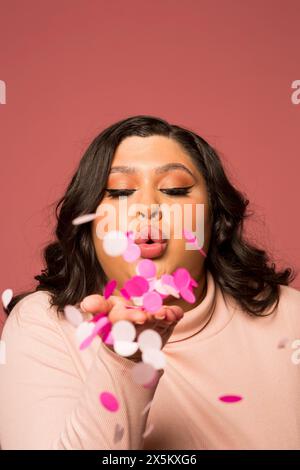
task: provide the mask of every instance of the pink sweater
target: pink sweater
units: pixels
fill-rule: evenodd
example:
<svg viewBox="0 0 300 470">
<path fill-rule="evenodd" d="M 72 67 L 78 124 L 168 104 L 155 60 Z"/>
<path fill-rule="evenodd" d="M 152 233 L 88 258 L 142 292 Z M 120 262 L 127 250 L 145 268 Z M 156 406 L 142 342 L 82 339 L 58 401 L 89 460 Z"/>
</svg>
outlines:
<svg viewBox="0 0 300 470">
<path fill-rule="evenodd" d="M 169 341 L 163 350 L 168 361 L 156 386 L 148 389 L 138 385 L 131 378 L 130 371 L 135 363 L 109 350 L 98 336 L 89 348 L 80 351 L 73 326 L 64 319 L 59 319 L 54 308 L 49 307 L 49 293 L 36 292 L 21 300 L 15 307 L 6 321 L 1 339 L 6 343 L 6 365 L 0 365 L 0 440 L 2 449 L 158 449 L 300 449 L 300 359 L 294 341 L 300 338 L 300 291 L 281 285 L 281 297 L 279 307 L 271 316 L 263 318 L 252 317 L 241 311 L 231 297 L 224 296 L 208 271 L 208 291 L 202 303 L 188 312 L 176 326 Z M 121 407 L 115 412 L 109 411 L 99 403 L 100 391 L 110 391 L 116 395 Z M 232 403 L 224 402 L 219 398 L 225 395 L 238 395 L 243 399 Z M 115 440 L 116 425 L 120 430 L 124 427 L 124 435 Z"/>
</svg>

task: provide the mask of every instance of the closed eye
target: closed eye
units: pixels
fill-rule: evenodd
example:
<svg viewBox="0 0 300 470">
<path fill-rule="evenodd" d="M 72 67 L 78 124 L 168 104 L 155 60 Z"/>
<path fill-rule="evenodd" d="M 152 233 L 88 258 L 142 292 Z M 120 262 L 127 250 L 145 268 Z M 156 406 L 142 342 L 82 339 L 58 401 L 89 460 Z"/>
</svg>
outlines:
<svg viewBox="0 0 300 470">
<path fill-rule="evenodd" d="M 192 184 L 192 186 L 184 187 L 180 187 L 164 189 L 159 190 L 165 194 L 172 196 L 180 196 L 189 194 L 193 186 Z M 107 189 L 108 196 L 112 198 L 116 198 L 122 196 L 128 196 L 132 194 L 136 191 L 135 189 L 131 190 L 127 189 Z"/>
</svg>

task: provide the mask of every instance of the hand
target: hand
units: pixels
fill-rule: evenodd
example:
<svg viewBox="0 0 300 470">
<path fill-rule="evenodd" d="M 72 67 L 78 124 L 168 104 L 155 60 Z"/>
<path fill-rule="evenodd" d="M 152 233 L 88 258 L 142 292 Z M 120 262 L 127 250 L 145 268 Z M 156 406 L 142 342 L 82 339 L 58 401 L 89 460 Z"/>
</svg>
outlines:
<svg viewBox="0 0 300 470">
<path fill-rule="evenodd" d="M 172 332 L 178 321 L 182 318 L 184 313 L 182 308 L 178 306 L 162 306 L 155 314 L 142 310 L 135 306 L 127 300 L 118 296 L 111 296 L 106 300 L 103 295 L 94 294 L 85 297 L 80 304 L 80 307 L 83 312 L 88 312 L 95 315 L 101 312 L 107 312 L 109 321 L 113 324 L 118 321 L 125 320 L 133 322 L 136 328 L 136 339 L 143 330 L 150 328 L 159 333 L 162 339 L 162 349 L 172 334 Z M 127 358 L 137 363 L 141 361 L 141 353 L 139 349 L 134 355 Z M 113 346 L 106 345 L 109 349 L 113 350 Z M 134 307 L 136 308 L 126 308 L 126 306 Z"/>
</svg>

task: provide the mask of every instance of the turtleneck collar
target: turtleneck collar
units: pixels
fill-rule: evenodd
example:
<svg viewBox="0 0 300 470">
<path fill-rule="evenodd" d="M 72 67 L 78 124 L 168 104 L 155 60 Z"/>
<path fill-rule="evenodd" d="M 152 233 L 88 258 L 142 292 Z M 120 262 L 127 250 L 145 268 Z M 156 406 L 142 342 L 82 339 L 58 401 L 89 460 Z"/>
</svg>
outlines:
<svg viewBox="0 0 300 470">
<path fill-rule="evenodd" d="M 229 305 L 228 298 L 224 296 L 220 288 L 216 283 L 211 273 L 207 269 L 206 274 L 206 281 L 207 285 L 206 294 L 202 301 L 195 307 L 188 311 L 186 311 L 182 319 L 176 325 L 166 345 L 189 339 L 197 334 L 197 339 L 203 339 L 216 333 L 221 329 L 229 322 L 233 315 L 235 310 L 235 304 Z"/>
</svg>

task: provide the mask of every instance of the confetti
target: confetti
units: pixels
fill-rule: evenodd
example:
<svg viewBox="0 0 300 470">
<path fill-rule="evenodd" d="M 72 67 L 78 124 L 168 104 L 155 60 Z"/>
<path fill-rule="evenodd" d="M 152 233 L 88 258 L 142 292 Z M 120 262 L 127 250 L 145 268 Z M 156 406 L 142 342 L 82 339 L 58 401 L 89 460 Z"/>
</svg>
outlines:
<svg viewBox="0 0 300 470">
<path fill-rule="evenodd" d="M 72 224 L 74 225 L 78 225 L 86 223 L 91 221 L 95 219 L 98 215 L 99 214 L 93 213 L 89 214 L 82 215 L 72 220 Z"/>
<path fill-rule="evenodd" d="M 125 234 L 122 232 L 114 230 L 107 233 L 103 238 L 103 248 L 106 253 L 107 254 L 114 257 L 122 255 L 127 249 L 128 245 L 128 240 Z"/>
<path fill-rule="evenodd" d="M 123 259 L 128 262 L 133 262 L 137 260 L 140 256 L 141 254 L 141 250 L 139 246 L 137 244 L 133 243 L 134 244 L 130 244 L 127 249 L 123 254 Z"/>
<path fill-rule="evenodd" d="M 121 320 L 116 322 L 115 322 L 113 326 L 112 327 L 112 332 L 113 338 L 117 341 L 126 341 L 130 342 L 134 340 L 136 336 L 136 331 L 135 327 L 132 322 L 125 320 Z"/>
<path fill-rule="evenodd" d="M 219 400 L 224 402 L 227 403 L 232 403 L 237 402 L 242 400 L 242 397 L 237 395 L 224 395 L 219 397 Z"/>
<path fill-rule="evenodd" d="M 91 335 L 94 328 L 94 324 L 90 322 L 84 321 L 76 328 L 76 329 L 75 333 L 78 341 L 81 343 L 89 336 Z"/>
<path fill-rule="evenodd" d="M 134 276 L 129 280 L 125 282 L 124 287 L 125 291 L 131 296 L 129 297 L 136 296 L 141 296 L 148 291 L 149 287 L 149 283 L 148 282 L 144 277 L 135 275 L 137 276 Z"/>
<path fill-rule="evenodd" d="M 147 329 L 143 331 L 142 331 L 138 337 L 138 343 L 140 351 L 144 351 L 148 348 L 153 349 L 160 350 L 162 346 L 162 339 L 160 335 L 155 330 L 151 329 Z"/>
<path fill-rule="evenodd" d="M 188 287 L 190 283 L 190 275 L 186 268 L 180 268 L 176 270 L 173 275 L 174 281 L 176 286 L 179 290 L 184 289 Z"/>
<path fill-rule="evenodd" d="M 205 257 L 208 257 L 202 247 L 201 249 L 199 246 L 195 235 L 189 231 L 185 229 L 183 230 L 183 234 L 186 240 L 191 243 L 195 245 L 201 254 Z"/>
<path fill-rule="evenodd" d="M 99 399 L 102 405 L 109 411 L 114 412 L 118 410 L 119 408 L 119 404 L 117 399 L 112 393 L 108 392 L 103 392 L 99 395 Z"/>
<path fill-rule="evenodd" d="M 108 321 L 107 317 L 102 317 L 104 318 L 100 318 L 96 323 L 92 323 L 93 325 L 93 329 L 90 335 L 86 337 L 80 345 L 80 350 L 82 350 L 89 346 L 94 338 L 98 335 L 99 331 L 108 323 Z"/>
<path fill-rule="evenodd" d="M 83 321 L 83 317 L 80 311 L 75 307 L 71 305 L 66 305 L 64 308 L 65 318 L 66 316 L 67 321 L 73 325 L 73 326 L 78 327 Z"/>
<path fill-rule="evenodd" d="M 190 303 L 194 303 L 196 299 L 192 291 L 188 288 L 185 288 L 180 290 L 181 297 L 185 300 Z"/>
<path fill-rule="evenodd" d="M 114 347 L 114 351 L 118 354 L 125 357 L 132 356 L 138 350 L 138 346 L 137 342 L 122 341 L 114 340 L 113 347 Z"/>
<path fill-rule="evenodd" d="M 104 289 L 104 298 L 107 299 L 111 296 L 116 287 L 117 283 L 116 280 L 110 280 L 106 285 Z"/>
<path fill-rule="evenodd" d="M 155 264 L 152 260 L 148 259 L 142 259 L 138 264 L 136 268 L 136 272 L 141 276 L 145 277 L 146 279 L 150 279 L 156 276 L 156 268 Z"/>
<path fill-rule="evenodd" d="M 143 302 L 143 304 L 144 308 L 150 312 L 154 313 L 160 309 L 163 303 L 161 297 L 158 293 L 154 292 L 149 292 L 144 295 Z"/>
<path fill-rule="evenodd" d="M 166 361 L 164 353 L 160 350 L 155 349 L 151 348 L 148 348 L 142 352 L 142 358 L 143 362 L 144 362 L 151 365 L 156 369 L 162 369 L 166 366 Z"/>
<path fill-rule="evenodd" d="M 13 290 L 11 289 L 7 289 L 3 291 L 2 296 L 2 303 L 5 309 L 7 308 L 9 304 L 13 297 Z"/>
</svg>

